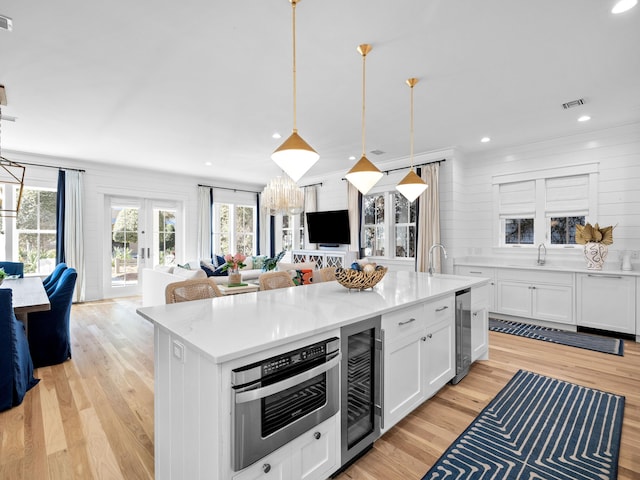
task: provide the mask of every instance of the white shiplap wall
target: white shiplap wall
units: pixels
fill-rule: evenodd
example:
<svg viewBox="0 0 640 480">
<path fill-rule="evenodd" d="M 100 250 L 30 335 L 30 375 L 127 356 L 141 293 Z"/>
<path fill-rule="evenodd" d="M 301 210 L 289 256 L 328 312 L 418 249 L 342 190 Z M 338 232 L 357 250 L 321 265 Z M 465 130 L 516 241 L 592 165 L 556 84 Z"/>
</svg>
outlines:
<svg viewBox="0 0 640 480">
<path fill-rule="evenodd" d="M 493 231 L 496 220 L 493 215 L 492 192 L 492 177 L 496 175 L 590 163 L 599 163 L 598 186 L 598 216 L 595 220 L 601 225 L 617 225 L 614 231 L 614 243 L 610 248 L 610 254 L 623 250 L 640 250 L 640 123 L 614 128 L 478 154 L 469 154 L 456 157 L 454 188 L 458 193 L 454 200 L 454 211 L 455 225 L 452 232 L 456 256 L 477 255 L 501 255 L 514 252 L 496 247 Z M 550 255 L 581 255 L 578 249 L 572 252 L 555 250 Z M 534 255 L 533 249 L 517 252 L 521 255 Z"/>
</svg>

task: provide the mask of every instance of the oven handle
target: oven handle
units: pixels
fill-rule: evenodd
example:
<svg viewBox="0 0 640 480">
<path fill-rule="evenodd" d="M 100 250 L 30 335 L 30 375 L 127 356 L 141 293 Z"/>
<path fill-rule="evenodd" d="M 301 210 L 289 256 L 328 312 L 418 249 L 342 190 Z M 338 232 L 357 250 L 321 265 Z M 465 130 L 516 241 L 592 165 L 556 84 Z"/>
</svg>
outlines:
<svg viewBox="0 0 640 480">
<path fill-rule="evenodd" d="M 341 354 L 339 354 L 325 363 L 294 376 L 274 384 L 253 390 L 246 391 L 235 394 L 235 403 L 239 404 L 257 400 L 278 393 L 312 378 L 333 368 L 338 365 L 341 359 Z"/>
</svg>

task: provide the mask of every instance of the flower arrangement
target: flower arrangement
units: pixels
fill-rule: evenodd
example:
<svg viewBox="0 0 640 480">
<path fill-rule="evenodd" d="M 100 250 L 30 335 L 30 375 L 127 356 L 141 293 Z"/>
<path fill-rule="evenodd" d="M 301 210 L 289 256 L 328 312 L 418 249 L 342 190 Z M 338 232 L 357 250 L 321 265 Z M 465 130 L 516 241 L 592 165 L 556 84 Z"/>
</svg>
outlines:
<svg viewBox="0 0 640 480">
<path fill-rule="evenodd" d="M 235 271 L 246 266 L 243 262 L 247 257 L 241 253 L 237 253 L 234 255 L 228 254 L 224 256 L 226 263 L 222 266 L 222 271 L 226 271 L 228 270 Z"/>
<path fill-rule="evenodd" d="M 577 244 L 585 244 L 593 242 L 605 245 L 611 245 L 613 242 L 613 233 L 614 226 L 600 227 L 597 222 L 593 227 L 588 222 L 584 226 L 580 225 L 576 225 L 576 232 L 575 239 Z"/>
</svg>

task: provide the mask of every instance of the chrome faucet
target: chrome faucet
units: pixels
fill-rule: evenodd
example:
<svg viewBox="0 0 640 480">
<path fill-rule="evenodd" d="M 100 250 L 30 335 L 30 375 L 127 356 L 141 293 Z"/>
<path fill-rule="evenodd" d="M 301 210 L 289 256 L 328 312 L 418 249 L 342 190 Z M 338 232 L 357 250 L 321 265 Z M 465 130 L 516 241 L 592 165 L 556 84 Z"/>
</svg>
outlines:
<svg viewBox="0 0 640 480">
<path fill-rule="evenodd" d="M 441 248 L 443 252 L 445 258 L 447 258 L 447 253 L 445 247 L 441 244 L 435 244 L 430 247 L 429 252 L 429 257 L 428 272 L 429 276 L 433 276 L 434 271 L 433 266 L 433 250 L 437 247 Z"/>
<path fill-rule="evenodd" d="M 541 266 L 545 264 L 546 258 L 546 247 L 542 242 L 538 247 L 538 252 L 537 265 Z M 543 255 L 541 259 L 541 246 L 543 250 Z"/>
</svg>

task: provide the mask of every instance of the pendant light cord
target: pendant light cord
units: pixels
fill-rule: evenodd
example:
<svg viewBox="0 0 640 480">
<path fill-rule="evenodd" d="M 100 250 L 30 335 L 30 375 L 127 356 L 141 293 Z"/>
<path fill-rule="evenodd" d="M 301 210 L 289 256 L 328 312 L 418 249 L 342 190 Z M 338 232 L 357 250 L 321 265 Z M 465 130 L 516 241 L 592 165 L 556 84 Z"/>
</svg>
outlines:
<svg viewBox="0 0 640 480">
<path fill-rule="evenodd" d="M 413 171 L 414 153 L 414 101 L 413 96 L 414 94 L 413 85 L 410 85 L 410 100 L 411 104 L 410 109 L 410 157 L 411 171 Z"/>
<path fill-rule="evenodd" d="M 296 5 L 298 0 L 290 0 L 292 5 L 292 33 L 293 39 L 292 43 L 293 47 L 293 132 L 297 132 L 297 96 L 296 73 Z"/>
<path fill-rule="evenodd" d="M 366 151 L 365 143 L 366 135 L 365 110 L 366 84 L 366 56 L 370 48 L 368 45 L 360 45 L 360 52 L 363 58 L 362 67 L 362 155 L 364 158 Z"/>
</svg>

